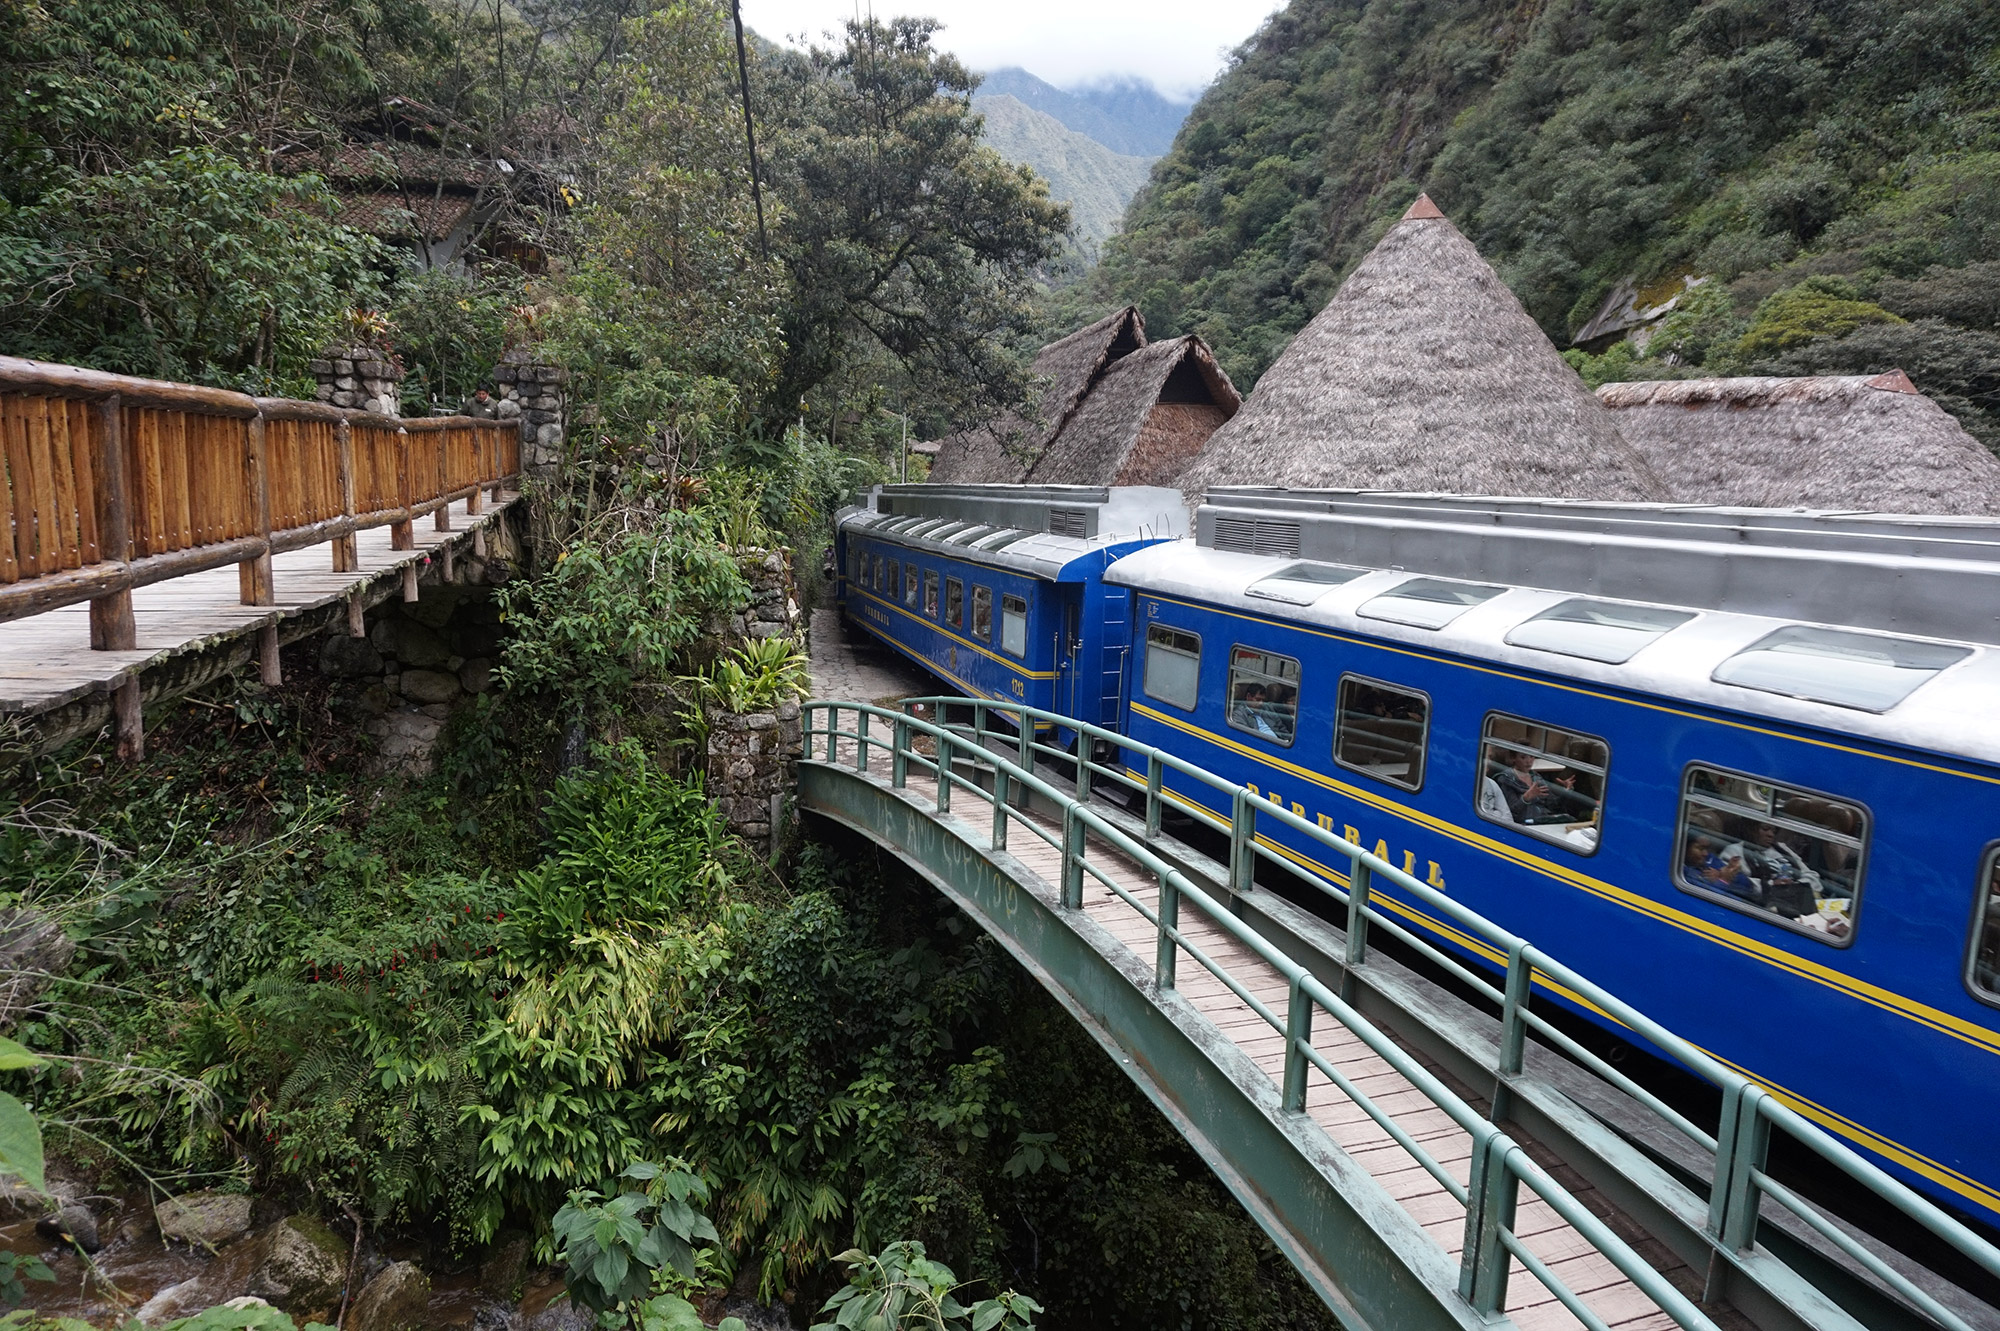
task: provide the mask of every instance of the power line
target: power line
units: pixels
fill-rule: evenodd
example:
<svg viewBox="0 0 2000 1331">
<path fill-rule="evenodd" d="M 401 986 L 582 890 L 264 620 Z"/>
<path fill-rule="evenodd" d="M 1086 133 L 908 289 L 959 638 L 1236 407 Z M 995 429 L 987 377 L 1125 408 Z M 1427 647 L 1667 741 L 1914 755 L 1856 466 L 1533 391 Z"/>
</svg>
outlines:
<svg viewBox="0 0 2000 1331">
<path fill-rule="evenodd" d="M 760 176 L 748 80 L 746 44 L 739 0 L 731 0 L 739 67 L 740 85 L 750 165 L 751 182 L 756 208 L 761 255 L 768 261 L 769 253 L 764 211 L 761 199 Z"/>
</svg>

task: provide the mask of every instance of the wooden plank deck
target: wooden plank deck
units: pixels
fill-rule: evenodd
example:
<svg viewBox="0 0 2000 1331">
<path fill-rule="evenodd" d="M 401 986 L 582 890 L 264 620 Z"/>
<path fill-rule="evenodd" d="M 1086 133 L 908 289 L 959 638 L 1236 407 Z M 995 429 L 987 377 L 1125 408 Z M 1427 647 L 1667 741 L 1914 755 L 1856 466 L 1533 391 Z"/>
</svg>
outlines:
<svg viewBox="0 0 2000 1331">
<path fill-rule="evenodd" d="M 237 568 L 233 565 L 155 583 L 132 592 L 138 646 L 132 651 L 91 650 L 87 603 L 69 606 L 0 625 L 0 713 L 39 713 L 91 693 L 111 691 L 134 673 L 215 637 L 248 630 L 344 599 L 349 593 L 428 555 L 449 541 L 468 541 L 474 527 L 494 522 L 515 497 L 489 500 L 479 515 L 468 514 L 464 500 L 451 504 L 451 531 L 436 531 L 428 514 L 413 523 L 415 550 L 392 551 L 390 527 L 382 526 L 355 533 L 360 565 L 354 572 L 333 572 L 330 543 L 273 555 L 273 606 L 242 606 Z"/>
</svg>

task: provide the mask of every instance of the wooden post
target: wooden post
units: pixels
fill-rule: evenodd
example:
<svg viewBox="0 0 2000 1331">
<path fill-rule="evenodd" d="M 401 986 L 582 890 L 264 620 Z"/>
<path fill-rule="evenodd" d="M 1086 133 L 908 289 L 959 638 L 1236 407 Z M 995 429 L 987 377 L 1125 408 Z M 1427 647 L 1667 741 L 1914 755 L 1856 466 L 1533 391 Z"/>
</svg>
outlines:
<svg viewBox="0 0 2000 1331">
<path fill-rule="evenodd" d="M 397 461 L 399 502 L 405 514 L 402 520 L 391 525 L 391 548 L 397 552 L 415 549 L 413 526 L 409 511 L 412 501 L 409 471 L 409 457 L 410 437 L 407 431 L 398 431 Z M 406 577 L 406 601 L 416 600 L 412 590 L 414 575 L 412 570 Z"/>
<path fill-rule="evenodd" d="M 354 638 L 366 637 L 365 608 L 362 593 L 358 590 L 349 593 L 347 599 L 347 619 L 349 635 Z"/>
<path fill-rule="evenodd" d="M 261 412 L 249 421 L 246 444 L 246 479 L 250 489 L 250 511 L 256 530 L 268 543 L 272 525 L 265 420 Z M 239 564 L 240 602 L 246 605 L 266 606 L 274 603 L 271 553 L 267 547 L 263 554 Z M 275 648 L 271 656 L 275 670 Z"/>
<path fill-rule="evenodd" d="M 344 515 L 350 518 L 356 515 L 356 489 L 351 424 L 344 417 L 335 424 L 339 482 Z M 358 570 L 358 545 L 356 536 L 352 532 L 334 539 L 332 546 L 333 572 L 352 572 Z"/>
<path fill-rule="evenodd" d="M 275 621 L 260 627 L 258 638 L 259 660 L 261 682 L 268 687 L 275 687 L 283 684 L 278 626 Z"/>
<path fill-rule="evenodd" d="M 486 525 L 482 524 L 474 528 L 472 535 L 472 550 L 475 557 L 481 560 L 487 559 Z"/>
<path fill-rule="evenodd" d="M 405 603 L 414 603 L 420 600 L 417 561 L 413 560 L 404 564 L 402 571 L 402 598 Z"/>
<path fill-rule="evenodd" d="M 144 757 L 144 738 L 141 687 L 136 673 L 127 677 L 114 694 L 114 731 L 117 759 L 126 762 L 136 762 Z"/>
<path fill-rule="evenodd" d="M 478 460 L 475 470 L 474 484 L 467 498 L 467 515 L 477 515 L 482 511 L 484 494 L 484 478 L 489 470 L 498 471 L 498 445 L 495 430 L 475 424 L 471 429 L 475 455 Z"/>
<path fill-rule="evenodd" d="M 449 430 L 440 429 L 435 432 L 439 457 L 440 496 L 445 502 L 434 512 L 434 529 L 438 531 L 448 531 L 452 530 L 448 480 L 450 472 Z"/>
<path fill-rule="evenodd" d="M 127 492 L 127 468 L 121 396 L 113 393 L 96 404 L 100 425 L 101 447 L 95 466 L 101 557 L 108 561 L 125 561 L 131 558 Z M 89 618 L 93 650 L 128 651 L 136 648 L 136 633 L 131 592 L 128 588 L 90 601 Z M 135 724 L 139 709 L 135 683 L 130 708 Z"/>
<path fill-rule="evenodd" d="M 456 581 L 455 558 L 455 547 L 452 542 L 448 541 L 441 545 L 442 573 L 443 582 L 451 583 Z"/>
</svg>

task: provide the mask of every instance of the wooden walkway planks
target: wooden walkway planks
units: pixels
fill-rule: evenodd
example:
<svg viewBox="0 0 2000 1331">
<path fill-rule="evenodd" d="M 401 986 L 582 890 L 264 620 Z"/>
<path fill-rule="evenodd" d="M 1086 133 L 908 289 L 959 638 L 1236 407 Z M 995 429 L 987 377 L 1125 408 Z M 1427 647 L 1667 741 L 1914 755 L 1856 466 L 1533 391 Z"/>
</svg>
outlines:
<svg viewBox="0 0 2000 1331">
<path fill-rule="evenodd" d="M 451 531 L 436 531 L 428 518 L 413 523 L 415 550 L 391 550 L 391 528 L 385 525 L 355 533 L 360 565 L 354 572 L 333 572 L 330 543 L 273 555 L 273 606 L 243 606 L 238 573 L 234 565 L 162 581 L 132 592 L 138 646 L 132 651 L 92 651 L 87 603 L 70 606 L 0 625 L 0 712 L 39 713 L 91 693 L 111 691 L 131 674 L 216 637 L 242 631 L 338 601 L 384 574 L 424 558 L 446 542 L 466 539 L 475 527 L 495 521 L 515 497 L 489 501 L 478 515 L 468 514 L 464 500 L 451 504 Z"/>
</svg>

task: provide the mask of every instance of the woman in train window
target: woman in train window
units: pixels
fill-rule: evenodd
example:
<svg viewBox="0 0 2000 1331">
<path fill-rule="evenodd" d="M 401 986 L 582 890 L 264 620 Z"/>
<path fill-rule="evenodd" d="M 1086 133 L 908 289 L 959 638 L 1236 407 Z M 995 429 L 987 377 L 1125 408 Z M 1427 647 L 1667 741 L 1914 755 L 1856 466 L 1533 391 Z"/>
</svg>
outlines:
<svg viewBox="0 0 2000 1331">
<path fill-rule="evenodd" d="M 1703 833 L 1691 833 L 1688 838 L 1682 873 L 1684 881 L 1693 887 L 1726 893 L 1752 902 L 1756 901 L 1757 885 L 1744 869 L 1741 859 L 1722 856 L 1715 852 L 1715 842 Z"/>
<path fill-rule="evenodd" d="M 1746 837 L 1721 851 L 1724 860 L 1737 859 L 1757 885 L 1759 904 L 1776 914 L 1792 919 L 1817 915 L 1822 881 L 1795 848 L 1781 839 L 1778 827 L 1768 822 L 1756 822 Z"/>
</svg>

